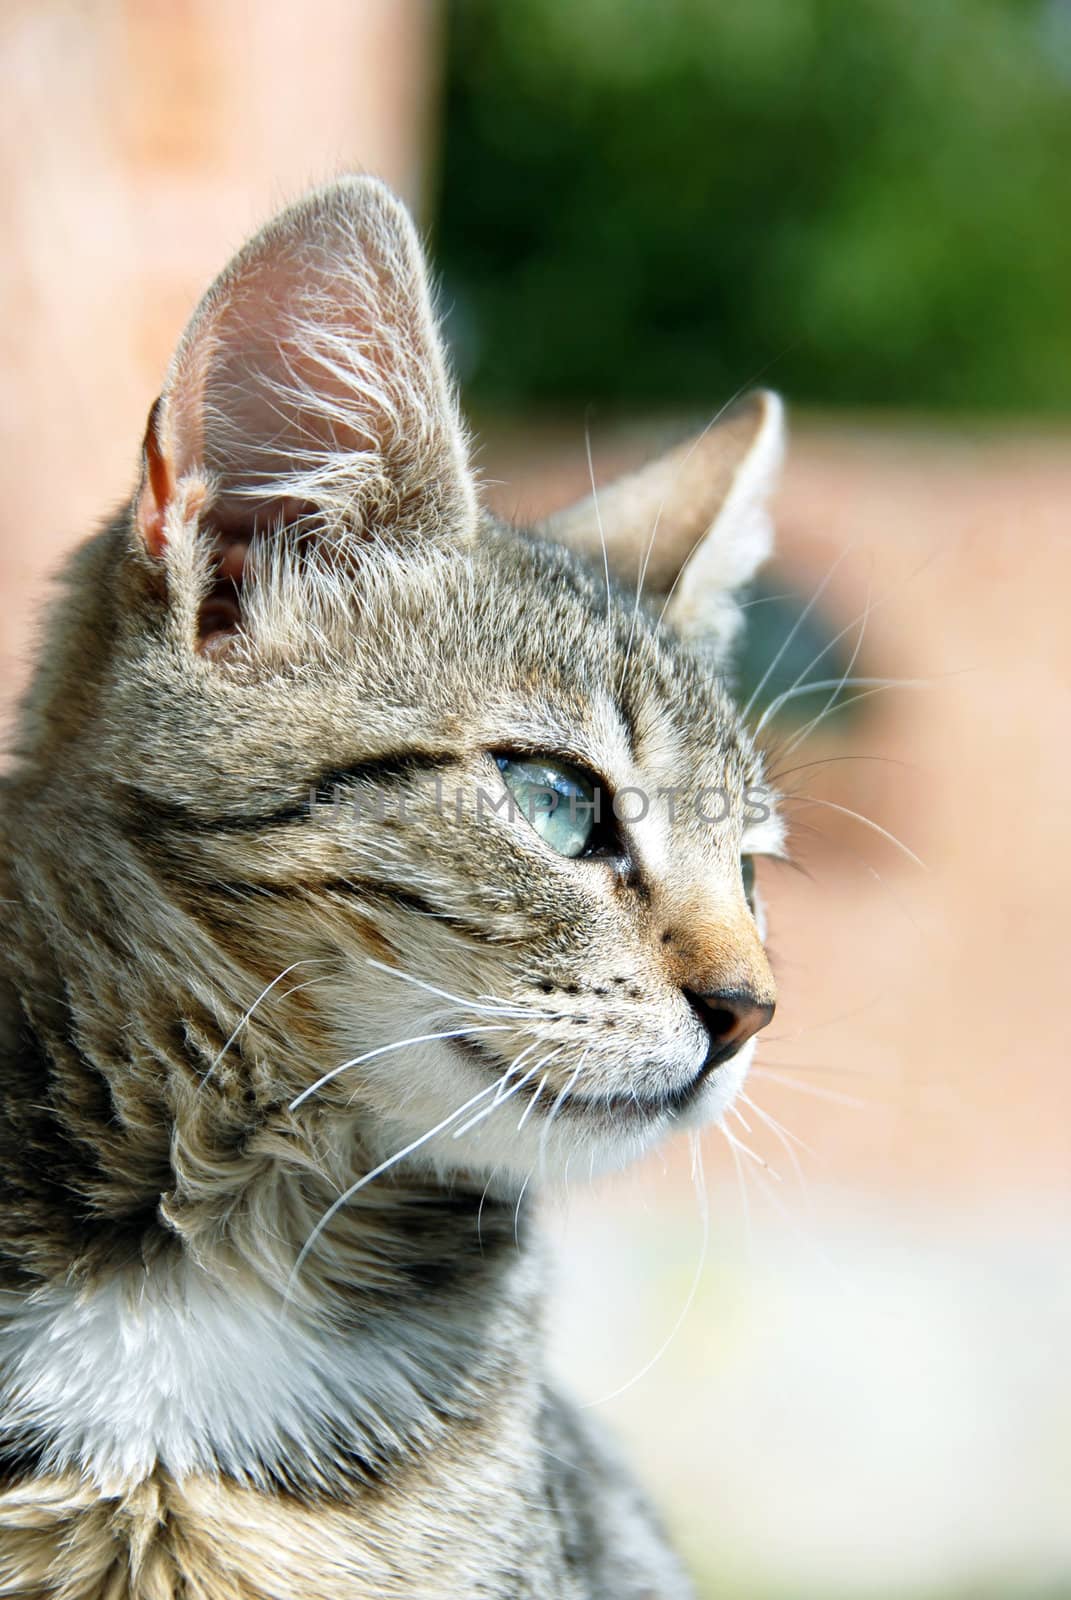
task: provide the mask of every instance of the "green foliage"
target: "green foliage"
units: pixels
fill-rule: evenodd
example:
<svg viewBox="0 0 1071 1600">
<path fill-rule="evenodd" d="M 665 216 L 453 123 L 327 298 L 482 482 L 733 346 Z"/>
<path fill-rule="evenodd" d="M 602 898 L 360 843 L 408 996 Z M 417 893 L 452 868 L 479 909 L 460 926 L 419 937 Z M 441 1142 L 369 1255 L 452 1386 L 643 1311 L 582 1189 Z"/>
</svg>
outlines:
<svg viewBox="0 0 1071 1600">
<path fill-rule="evenodd" d="M 762 373 L 798 401 L 1008 410 L 1065 408 L 1071 387 L 1071 8 L 1062 0 L 459 0 L 450 11 L 444 149 L 436 251 L 444 273 L 450 327 L 473 400 L 514 408 L 595 401 L 628 406 L 715 404 Z"/>
</svg>

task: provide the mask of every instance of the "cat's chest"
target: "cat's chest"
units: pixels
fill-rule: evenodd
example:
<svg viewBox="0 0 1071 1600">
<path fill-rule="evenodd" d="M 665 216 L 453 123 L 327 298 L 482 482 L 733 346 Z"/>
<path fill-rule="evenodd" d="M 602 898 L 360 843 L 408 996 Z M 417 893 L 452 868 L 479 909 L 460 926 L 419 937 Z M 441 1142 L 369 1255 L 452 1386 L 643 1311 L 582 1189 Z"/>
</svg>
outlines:
<svg viewBox="0 0 1071 1600">
<path fill-rule="evenodd" d="M 445 1310 L 430 1319 L 414 1307 L 402 1323 L 361 1338 L 279 1315 L 278 1303 L 181 1272 L 167 1280 L 113 1281 L 92 1291 L 56 1288 L 3 1308 L 0 1324 L 0 1413 L 12 1439 L 30 1439 L 41 1452 L 39 1474 L 0 1491 L 0 1591 L 16 1600 L 37 1600 L 43 1571 L 86 1574 L 85 1588 L 64 1589 L 75 1600 L 107 1592 L 112 1600 L 173 1600 L 192 1594 L 234 1600 L 445 1600 L 478 1593 L 494 1600 L 567 1600 L 575 1593 L 546 1494 L 545 1461 L 537 1433 L 541 1385 L 522 1357 L 483 1366 Z"/>
<path fill-rule="evenodd" d="M 0 1302 L 0 1443 L 30 1441 L 50 1472 L 78 1470 L 106 1495 L 148 1480 L 159 1468 L 178 1480 L 205 1473 L 256 1485 L 284 1484 L 302 1492 L 326 1488 L 338 1495 L 387 1476 L 399 1459 L 433 1450 L 472 1413 L 471 1378 L 481 1371 L 488 1412 L 525 1400 L 524 1372 L 513 1368 L 509 1396 L 482 1351 L 450 1305 L 414 1302 L 368 1325 L 343 1328 L 290 1313 L 277 1296 L 247 1281 L 210 1280 L 182 1262 L 166 1275 L 132 1274 L 87 1289 L 56 1285 L 27 1298 L 5 1295 Z"/>
<path fill-rule="evenodd" d="M 461 1595 L 566 1600 L 574 1594 L 546 1496 L 543 1456 L 536 1434 L 537 1387 L 518 1362 L 509 1386 L 490 1386 L 468 1416 L 437 1415 L 417 1386 L 401 1381 L 406 1365 L 395 1334 L 390 1363 L 377 1345 L 355 1344 L 282 1323 L 248 1304 L 202 1303 L 188 1283 L 179 1303 L 142 1302 L 136 1317 L 123 1296 L 51 1298 L 7 1321 L 4 1412 L 48 1442 L 43 1471 L 0 1493 L 0 1591 L 16 1600 L 39 1600 L 41 1572 L 86 1573 L 86 1587 L 63 1590 L 76 1600 L 107 1592 L 111 1600 L 173 1600 L 190 1595 L 235 1600 L 454 1600 Z M 402 1415 L 421 1437 L 420 1446 L 403 1449 Z M 378 1472 L 362 1462 L 362 1449 L 374 1454 Z"/>
<path fill-rule="evenodd" d="M 159 1473 L 121 1497 L 92 1501 L 76 1477 L 40 1479 L 0 1496 L 0 1589 L 14 1600 L 39 1600 L 41 1573 L 61 1565 L 66 1578 L 85 1575 L 85 1585 L 63 1588 L 72 1600 L 86 1600 L 106 1590 L 111 1600 L 174 1600 L 195 1594 L 225 1600 L 454 1600 L 476 1594 L 495 1600 L 579 1600 L 590 1592 L 570 1573 L 539 1485 L 539 1471 L 519 1466 L 508 1446 L 501 1453 L 445 1452 L 388 1493 L 368 1491 L 347 1505 L 235 1488 L 218 1480 L 191 1478 L 180 1484 Z"/>
</svg>

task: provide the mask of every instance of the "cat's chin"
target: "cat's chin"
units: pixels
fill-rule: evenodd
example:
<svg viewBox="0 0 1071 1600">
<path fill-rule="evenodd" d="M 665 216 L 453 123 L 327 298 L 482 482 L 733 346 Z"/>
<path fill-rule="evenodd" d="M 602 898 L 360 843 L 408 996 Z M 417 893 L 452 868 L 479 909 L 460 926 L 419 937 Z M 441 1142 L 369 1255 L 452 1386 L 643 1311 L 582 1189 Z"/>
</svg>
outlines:
<svg viewBox="0 0 1071 1600">
<path fill-rule="evenodd" d="M 429 1142 L 427 1152 L 439 1172 L 481 1173 L 491 1193 L 500 1185 L 507 1189 L 534 1181 L 553 1184 L 617 1170 L 642 1156 L 657 1143 L 678 1131 L 695 1131 L 722 1119 L 740 1091 L 754 1053 L 754 1041 L 750 1041 L 734 1057 L 709 1071 L 699 1071 L 681 1087 L 658 1098 L 637 1096 L 629 1091 L 598 1098 L 577 1092 L 545 1097 L 545 1103 L 520 1086 L 496 1105 L 485 1106 L 471 1126 L 444 1130 L 442 1136 Z M 478 1046 L 464 1045 L 452 1052 L 470 1066 L 488 1070 Z"/>
</svg>

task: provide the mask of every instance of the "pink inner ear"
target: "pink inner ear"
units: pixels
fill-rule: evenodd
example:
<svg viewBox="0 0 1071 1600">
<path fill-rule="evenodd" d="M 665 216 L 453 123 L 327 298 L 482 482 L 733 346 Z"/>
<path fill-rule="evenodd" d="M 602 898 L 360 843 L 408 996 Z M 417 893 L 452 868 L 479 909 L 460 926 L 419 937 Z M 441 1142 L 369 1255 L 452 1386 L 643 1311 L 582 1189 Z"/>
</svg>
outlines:
<svg viewBox="0 0 1071 1600">
<path fill-rule="evenodd" d="M 429 303 L 419 242 L 404 208 L 375 180 L 349 178 L 316 192 L 274 220 L 238 254 L 206 295 L 183 336 L 146 435 L 143 477 L 135 512 L 137 530 L 150 557 L 164 557 L 169 513 L 193 521 L 212 561 L 212 588 L 200 607 L 199 648 L 211 652 L 225 646 L 242 624 L 242 590 L 250 539 L 284 537 L 299 549 L 326 525 L 334 529 L 332 548 L 394 533 L 410 544 L 421 539 L 468 538 L 476 513 L 460 430 Z M 187 496 L 199 486 L 203 499 L 197 506 Z"/>
<path fill-rule="evenodd" d="M 175 483 L 173 470 L 160 438 L 162 400 L 158 397 L 150 410 L 143 444 L 145 467 L 145 474 L 136 509 L 136 523 L 149 553 L 158 559 L 162 556 L 165 544 L 164 525 L 168 505 L 174 493 Z"/>
<path fill-rule="evenodd" d="M 229 580 L 236 585 L 240 585 L 244 569 L 249 543 L 249 538 L 232 540 L 223 548 L 219 560 L 219 573 L 221 581 Z"/>
<path fill-rule="evenodd" d="M 227 645 L 240 626 L 240 593 L 250 539 L 248 532 L 235 536 L 220 529 L 213 541 L 213 552 L 216 557 L 217 576 L 199 611 L 198 648 L 207 653 L 217 653 Z M 157 400 L 150 411 L 144 442 L 144 478 L 135 511 L 136 525 L 149 554 L 156 559 L 163 559 L 166 542 L 165 527 L 167 512 L 176 490 L 175 474 L 170 455 L 161 437 L 163 415 L 161 401 Z"/>
<path fill-rule="evenodd" d="M 215 654 L 225 649 L 239 628 L 241 619 L 240 594 L 249 544 L 249 537 L 239 537 L 218 544 L 217 578 L 200 610 L 198 648 L 204 653 Z"/>
</svg>

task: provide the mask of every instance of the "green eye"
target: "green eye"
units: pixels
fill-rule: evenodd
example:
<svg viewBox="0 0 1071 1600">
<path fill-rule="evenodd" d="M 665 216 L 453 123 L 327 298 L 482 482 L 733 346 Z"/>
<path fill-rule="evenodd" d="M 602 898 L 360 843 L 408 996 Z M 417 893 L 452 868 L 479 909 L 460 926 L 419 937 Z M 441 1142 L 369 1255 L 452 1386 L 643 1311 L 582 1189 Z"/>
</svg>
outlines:
<svg viewBox="0 0 1071 1600">
<path fill-rule="evenodd" d="M 755 908 L 755 881 L 756 877 L 754 859 L 751 855 L 742 855 L 741 860 L 741 868 L 745 897 L 753 912 Z"/>
<path fill-rule="evenodd" d="M 599 826 L 601 791 L 593 779 L 575 767 L 549 759 L 496 756 L 495 760 L 516 807 L 545 842 L 564 857 L 577 857 L 590 850 Z"/>
</svg>

